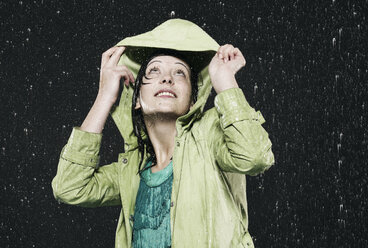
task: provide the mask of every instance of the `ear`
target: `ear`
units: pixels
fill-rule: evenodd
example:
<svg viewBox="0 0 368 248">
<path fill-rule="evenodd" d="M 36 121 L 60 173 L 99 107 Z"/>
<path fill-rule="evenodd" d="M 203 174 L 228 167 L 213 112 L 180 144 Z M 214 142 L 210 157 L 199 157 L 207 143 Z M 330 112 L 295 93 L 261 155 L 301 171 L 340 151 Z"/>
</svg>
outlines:
<svg viewBox="0 0 368 248">
<path fill-rule="evenodd" d="M 141 108 L 139 97 L 136 102 L 135 110 L 136 108 L 136 110 Z"/>
</svg>

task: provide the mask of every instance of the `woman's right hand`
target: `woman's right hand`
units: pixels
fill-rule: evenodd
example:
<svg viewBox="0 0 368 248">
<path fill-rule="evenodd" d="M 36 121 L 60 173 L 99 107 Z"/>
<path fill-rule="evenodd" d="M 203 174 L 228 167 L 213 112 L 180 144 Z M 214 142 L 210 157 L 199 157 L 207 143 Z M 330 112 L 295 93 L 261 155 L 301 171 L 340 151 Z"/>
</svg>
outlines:
<svg viewBox="0 0 368 248">
<path fill-rule="evenodd" d="M 109 49 L 102 54 L 100 76 L 99 89 L 98 93 L 98 97 L 106 101 L 111 102 L 111 104 L 115 103 L 119 93 L 120 83 L 121 78 L 124 78 L 124 84 L 129 85 L 129 81 L 134 83 L 135 79 L 132 73 L 126 66 L 122 65 L 117 65 L 118 62 L 126 47 L 121 46 L 119 47 L 113 47 Z"/>
</svg>

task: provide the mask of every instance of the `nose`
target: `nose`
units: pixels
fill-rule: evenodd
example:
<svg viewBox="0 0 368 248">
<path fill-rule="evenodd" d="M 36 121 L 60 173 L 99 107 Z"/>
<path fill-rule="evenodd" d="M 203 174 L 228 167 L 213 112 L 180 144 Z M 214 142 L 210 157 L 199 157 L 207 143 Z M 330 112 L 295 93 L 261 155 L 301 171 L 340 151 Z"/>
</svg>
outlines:
<svg viewBox="0 0 368 248">
<path fill-rule="evenodd" d="M 173 82 L 171 76 L 167 75 L 163 76 L 163 77 L 161 81 L 161 83 L 166 83 L 173 84 Z"/>
</svg>

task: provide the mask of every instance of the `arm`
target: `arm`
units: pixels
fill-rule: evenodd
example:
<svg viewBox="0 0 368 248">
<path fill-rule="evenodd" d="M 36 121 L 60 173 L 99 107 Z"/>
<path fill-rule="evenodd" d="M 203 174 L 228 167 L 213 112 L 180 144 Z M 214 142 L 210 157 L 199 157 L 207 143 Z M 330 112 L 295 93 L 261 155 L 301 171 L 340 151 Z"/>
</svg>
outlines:
<svg viewBox="0 0 368 248">
<path fill-rule="evenodd" d="M 209 72 L 212 84 L 217 94 L 215 101 L 215 106 L 218 114 L 218 118 L 213 127 L 215 130 L 214 134 L 211 138 L 210 145 L 216 160 L 220 168 L 225 171 L 242 173 L 251 175 L 255 175 L 264 171 L 274 164 L 274 156 L 271 150 L 272 145 L 267 133 L 260 124 L 265 122 L 260 112 L 256 112 L 250 107 L 236 81 L 235 75 L 246 63 L 244 57 L 239 49 L 235 48 L 231 45 L 225 45 L 220 47 L 209 65 Z"/>
<path fill-rule="evenodd" d="M 237 88 L 231 88 L 218 94 L 215 99 L 215 105 L 218 115 L 218 119 L 212 124 L 213 134 L 209 135 L 210 139 L 210 146 L 218 165 L 223 171 L 241 173 L 251 175 L 255 175 L 264 171 L 274 164 L 274 156 L 271 149 L 272 144 L 268 137 L 268 133 L 264 129 L 261 124 L 265 122 L 261 113 L 256 111 L 252 108 L 248 104 L 241 89 Z"/>
<path fill-rule="evenodd" d="M 102 138 L 102 134 L 91 133 L 83 131 L 75 126 L 67 143 L 62 150 L 56 175 L 52 182 L 53 193 L 56 199 L 65 203 L 73 205 L 78 205 L 86 207 L 93 207 L 111 205 L 120 205 L 120 194 L 118 184 L 118 164 L 114 163 L 98 168 L 100 144 Z"/>
<path fill-rule="evenodd" d="M 58 166 L 57 174 L 52 182 L 53 191 L 55 198 L 66 203 L 71 204 L 91 207 L 107 205 L 115 205 L 120 204 L 120 197 L 118 183 L 118 164 L 114 163 L 98 168 L 100 147 L 102 136 L 102 131 L 111 108 L 118 96 L 120 85 L 120 79 L 124 78 L 125 84 L 129 84 L 129 81 L 134 81 L 134 77 L 127 67 L 116 64 L 124 51 L 125 47 L 112 47 L 102 54 L 99 90 L 96 100 L 80 128 L 74 128 L 67 144 L 62 150 Z"/>
</svg>

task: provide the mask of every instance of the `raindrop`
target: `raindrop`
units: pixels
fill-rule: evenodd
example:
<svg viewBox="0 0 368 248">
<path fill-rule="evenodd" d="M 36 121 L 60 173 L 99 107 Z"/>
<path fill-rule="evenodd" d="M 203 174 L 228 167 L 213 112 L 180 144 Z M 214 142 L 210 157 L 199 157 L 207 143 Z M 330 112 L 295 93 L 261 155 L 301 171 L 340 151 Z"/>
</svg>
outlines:
<svg viewBox="0 0 368 248">
<path fill-rule="evenodd" d="M 332 40 L 332 44 L 334 48 L 336 45 L 336 39 L 335 36 Z"/>
<path fill-rule="evenodd" d="M 337 150 L 339 154 L 341 149 L 341 144 L 337 144 Z"/>
<path fill-rule="evenodd" d="M 254 94 L 258 93 L 257 92 L 257 88 L 258 89 L 257 83 L 255 83 L 254 90 Z"/>
<path fill-rule="evenodd" d="M 175 16 L 175 11 L 171 11 L 170 16 L 172 18 L 176 17 Z"/>
<path fill-rule="evenodd" d="M 338 80 L 340 76 L 339 75 L 335 75 L 335 82 L 337 83 Z"/>
</svg>

